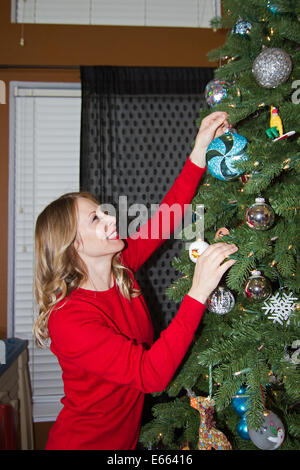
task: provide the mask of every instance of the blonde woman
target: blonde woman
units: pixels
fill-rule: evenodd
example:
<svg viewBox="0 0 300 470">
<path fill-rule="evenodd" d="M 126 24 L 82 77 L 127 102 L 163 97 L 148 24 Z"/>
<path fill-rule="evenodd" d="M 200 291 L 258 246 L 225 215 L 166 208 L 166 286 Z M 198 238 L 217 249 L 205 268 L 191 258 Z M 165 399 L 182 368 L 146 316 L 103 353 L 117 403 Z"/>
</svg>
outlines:
<svg viewBox="0 0 300 470">
<path fill-rule="evenodd" d="M 44 347 L 50 337 L 51 351 L 56 355 L 61 366 L 64 386 L 63 408 L 50 431 L 46 449 L 85 450 L 90 449 L 133 450 L 138 441 L 142 411 L 145 393 L 159 392 L 165 389 L 183 358 L 191 342 L 204 312 L 206 299 L 216 286 L 227 269 L 234 264 L 234 260 L 223 261 L 238 248 L 233 245 L 218 243 L 210 246 L 199 258 L 195 266 L 191 289 L 185 296 L 175 317 L 157 341 L 153 342 L 153 329 L 149 313 L 134 274 L 140 267 L 175 229 L 180 221 L 175 218 L 171 221 L 168 234 L 159 230 L 160 238 L 145 237 L 152 227 L 157 228 L 165 207 L 177 203 L 183 207 L 191 202 L 205 168 L 205 151 L 211 140 L 222 133 L 229 126 L 226 113 L 216 111 L 203 120 L 197 136 L 195 145 L 181 172 L 156 213 L 134 236 L 122 241 L 116 232 L 116 218 L 102 212 L 98 201 L 86 192 L 65 194 L 47 206 L 37 218 L 35 236 L 36 257 L 35 278 L 35 293 L 39 314 L 34 326 L 34 335 L 38 344 Z"/>
</svg>

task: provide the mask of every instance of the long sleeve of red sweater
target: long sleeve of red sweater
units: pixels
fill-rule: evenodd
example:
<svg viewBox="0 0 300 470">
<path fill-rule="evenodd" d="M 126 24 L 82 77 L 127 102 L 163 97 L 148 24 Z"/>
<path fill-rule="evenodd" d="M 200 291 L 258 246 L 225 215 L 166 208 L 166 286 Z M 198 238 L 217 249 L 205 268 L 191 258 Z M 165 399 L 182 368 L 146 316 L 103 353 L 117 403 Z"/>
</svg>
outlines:
<svg viewBox="0 0 300 470">
<path fill-rule="evenodd" d="M 65 309 L 63 314 L 55 316 L 55 330 L 51 327 L 52 344 L 51 348 L 59 356 L 61 363 L 68 363 L 82 371 L 97 376 L 103 380 L 135 388 L 145 393 L 159 392 L 166 388 L 187 350 L 192 340 L 205 308 L 201 303 L 186 295 L 177 314 L 168 327 L 161 334 L 159 339 L 150 347 L 144 343 L 137 344 L 137 341 L 115 330 L 109 320 L 105 321 L 106 314 L 94 308 L 90 308 L 88 312 L 84 303 L 78 300 L 76 305 L 72 304 L 72 310 Z"/>
<path fill-rule="evenodd" d="M 157 250 L 170 235 L 179 227 L 188 206 L 194 196 L 200 180 L 207 168 L 200 168 L 189 159 L 188 157 L 182 170 L 161 202 L 158 209 L 155 213 L 133 236 L 126 238 L 127 248 L 122 252 L 124 260 L 131 269 L 135 272 L 140 268 L 153 252 Z"/>
</svg>

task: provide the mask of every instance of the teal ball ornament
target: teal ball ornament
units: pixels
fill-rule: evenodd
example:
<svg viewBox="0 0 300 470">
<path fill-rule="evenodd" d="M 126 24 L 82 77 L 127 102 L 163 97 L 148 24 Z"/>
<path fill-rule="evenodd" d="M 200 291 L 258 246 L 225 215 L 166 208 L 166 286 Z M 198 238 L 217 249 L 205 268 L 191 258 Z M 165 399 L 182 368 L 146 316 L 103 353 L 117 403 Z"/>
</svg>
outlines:
<svg viewBox="0 0 300 470">
<path fill-rule="evenodd" d="M 274 14 L 278 14 L 282 13 L 282 8 L 280 6 L 276 5 L 276 1 L 274 4 L 274 1 L 268 0 L 267 3 L 267 8 Z"/>
<path fill-rule="evenodd" d="M 287 13 L 294 13 L 295 9 L 294 0 L 286 0 L 282 1 L 274 0 L 267 0 L 267 8 L 275 15 L 279 15 Z"/>
<path fill-rule="evenodd" d="M 232 400 L 232 406 L 237 413 L 241 418 L 237 425 L 236 429 L 237 433 L 242 439 L 246 440 L 250 440 L 248 432 L 248 428 L 245 414 L 247 410 L 247 402 L 248 396 L 246 393 L 248 388 L 244 385 L 242 385 L 235 395 Z"/>
<path fill-rule="evenodd" d="M 244 160 L 248 160 L 248 157 L 246 153 L 247 139 L 243 136 L 229 130 L 222 135 L 214 139 L 207 148 L 206 157 L 208 171 L 216 178 L 222 181 L 230 181 L 239 177 L 243 172 L 235 167 L 236 163 Z"/>
<path fill-rule="evenodd" d="M 248 432 L 248 428 L 247 421 L 245 415 L 243 415 L 239 422 L 238 422 L 236 430 L 237 430 L 237 434 L 243 439 L 246 440 L 250 440 L 250 437 Z"/>
<path fill-rule="evenodd" d="M 232 401 L 232 405 L 234 409 L 241 418 L 244 415 L 247 410 L 247 402 L 248 396 L 243 398 L 243 394 L 244 396 L 246 392 L 246 387 L 242 386 L 238 391 L 236 395 L 233 397 Z"/>
</svg>

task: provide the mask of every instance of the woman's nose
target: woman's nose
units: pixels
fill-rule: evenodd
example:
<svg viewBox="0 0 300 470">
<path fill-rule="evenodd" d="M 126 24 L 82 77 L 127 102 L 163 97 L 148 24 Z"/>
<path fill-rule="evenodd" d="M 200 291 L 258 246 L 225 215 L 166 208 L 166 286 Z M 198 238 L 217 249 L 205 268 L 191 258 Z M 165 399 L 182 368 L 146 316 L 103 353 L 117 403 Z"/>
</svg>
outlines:
<svg viewBox="0 0 300 470">
<path fill-rule="evenodd" d="M 114 216 L 112 216 L 108 214 L 105 215 L 106 221 L 108 221 L 110 223 L 116 223 L 116 217 Z"/>
<path fill-rule="evenodd" d="M 102 210 L 100 205 L 99 205 L 96 210 L 96 214 L 101 217 L 102 217 L 105 222 L 108 223 L 112 223 L 112 222 L 116 223 L 116 217 L 112 215 L 109 214 L 108 211 L 104 210 L 104 211 Z"/>
</svg>

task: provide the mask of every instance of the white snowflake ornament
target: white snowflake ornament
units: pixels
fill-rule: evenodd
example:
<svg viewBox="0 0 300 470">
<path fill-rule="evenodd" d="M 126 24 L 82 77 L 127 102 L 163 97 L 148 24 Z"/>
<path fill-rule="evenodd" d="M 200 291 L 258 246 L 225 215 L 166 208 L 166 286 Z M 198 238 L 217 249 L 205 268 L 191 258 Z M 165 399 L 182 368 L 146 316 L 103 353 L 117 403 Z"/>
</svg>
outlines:
<svg viewBox="0 0 300 470">
<path fill-rule="evenodd" d="M 266 301 L 264 303 L 265 307 L 262 307 L 262 310 L 265 310 L 265 315 L 267 315 L 269 320 L 273 320 L 273 323 L 279 323 L 283 325 L 285 321 L 288 326 L 290 322 L 289 317 L 291 312 L 295 310 L 297 298 L 293 292 L 288 293 L 290 294 L 278 292 Z"/>
</svg>

